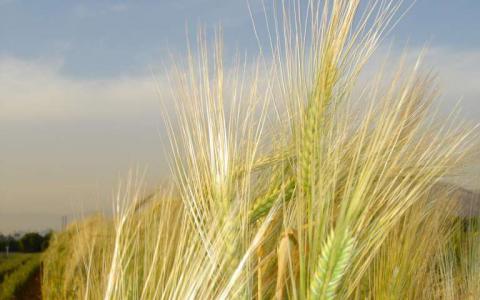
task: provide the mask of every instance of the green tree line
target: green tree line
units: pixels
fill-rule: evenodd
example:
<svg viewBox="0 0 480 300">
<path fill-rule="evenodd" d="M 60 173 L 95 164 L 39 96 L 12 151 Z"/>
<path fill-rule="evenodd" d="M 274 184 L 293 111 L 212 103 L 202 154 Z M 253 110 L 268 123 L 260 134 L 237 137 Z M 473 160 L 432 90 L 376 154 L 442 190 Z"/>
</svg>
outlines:
<svg viewBox="0 0 480 300">
<path fill-rule="evenodd" d="M 51 233 L 44 235 L 35 232 L 31 232 L 23 235 L 24 236 L 19 237 L 11 235 L 6 235 L 0 234 L 0 252 L 6 252 L 7 247 L 9 252 L 19 252 L 32 253 L 41 252 L 47 248 L 51 235 Z"/>
</svg>

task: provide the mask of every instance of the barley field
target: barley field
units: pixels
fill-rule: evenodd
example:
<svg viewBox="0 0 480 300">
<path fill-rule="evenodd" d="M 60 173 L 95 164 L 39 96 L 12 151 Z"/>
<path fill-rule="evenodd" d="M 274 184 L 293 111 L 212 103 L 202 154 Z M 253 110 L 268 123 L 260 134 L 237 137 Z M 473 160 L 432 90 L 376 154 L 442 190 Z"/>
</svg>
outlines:
<svg viewBox="0 0 480 300">
<path fill-rule="evenodd" d="M 478 215 L 471 213 L 458 198 L 458 186 L 450 183 L 472 159 L 478 148 L 477 128 L 461 121 L 455 111 L 446 117 L 437 111 L 438 88 L 433 73 L 422 65 L 422 55 L 412 64 L 400 57 L 396 66 L 383 66 L 365 75 L 365 69 L 389 32 L 404 13 L 399 1 L 311 0 L 305 8 L 300 1 L 281 1 L 276 14 L 267 16 L 271 38 L 254 59 L 225 57 L 220 29 L 209 43 L 205 31 L 201 30 L 196 44 L 188 49 L 188 55 L 174 60 L 169 70 L 170 100 L 162 99 L 165 124 L 169 130 L 171 181 L 149 194 L 143 190 L 141 176 L 129 176 L 115 200 L 114 217 L 98 215 L 80 221 L 55 234 L 43 259 L 42 292 L 44 299 L 429 299 L 480 299 L 480 228 Z"/>
</svg>

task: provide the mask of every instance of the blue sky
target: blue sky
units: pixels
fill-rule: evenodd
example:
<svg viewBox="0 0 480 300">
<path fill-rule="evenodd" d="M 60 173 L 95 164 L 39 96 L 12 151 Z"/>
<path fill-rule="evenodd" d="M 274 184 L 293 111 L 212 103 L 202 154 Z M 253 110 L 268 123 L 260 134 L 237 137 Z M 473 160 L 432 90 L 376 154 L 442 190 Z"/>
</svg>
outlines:
<svg viewBox="0 0 480 300">
<path fill-rule="evenodd" d="M 149 70 L 170 60 L 168 52 L 176 54 L 184 52 L 186 31 L 194 37 L 199 23 L 211 31 L 222 23 L 227 48 L 255 54 L 257 47 L 246 2 L 242 0 L 172 0 L 150 1 L 38 1 L 0 0 L 0 231 L 57 227 L 61 221 L 61 215 L 109 207 L 119 179 L 124 178 L 132 167 L 148 167 L 147 184 L 154 185 L 168 173 L 164 150 L 165 134 L 162 128 L 158 100 Z M 393 42 L 393 56 L 404 50 L 413 57 L 427 43 L 431 50 L 424 61 L 438 73 L 448 110 L 454 102 L 463 97 L 464 117 L 480 123 L 480 0 L 418 0 L 388 37 L 386 44 Z M 264 32 L 261 0 L 249 0 L 259 31 Z M 268 11 L 274 0 L 264 0 Z"/>
<path fill-rule="evenodd" d="M 0 35 L 2 39 L 0 50 L 1 55 L 13 56 L 25 59 L 59 59 L 63 61 L 62 72 L 69 76 L 86 78 L 117 76 L 124 73 L 135 72 L 149 64 L 157 63 L 160 58 L 167 54 L 167 50 L 174 51 L 185 47 L 186 31 L 195 32 L 196 24 L 204 24 L 208 29 L 222 23 L 227 32 L 235 32 L 235 40 L 240 44 L 255 45 L 246 2 L 240 1 L 207 1 L 168 0 L 164 1 L 42 1 L 8 1 L 3 4 L 0 14 Z"/>
<path fill-rule="evenodd" d="M 254 49 L 256 46 L 246 2 L 241 0 L 173 0 L 151 1 L 37 1 L 3 0 L 0 5 L 0 55 L 29 60 L 49 60 L 62 62 L 62 73 L 68 76 L 83 78 L 101 78 L 141 71 L 150 64 L 155 64 L 167 54 L 166 50 L 175 50 L 184 49 L 186 27 L 193 33 L 197 24 L 203 24 L 210 28 L 220 24 L 224 26 L 227 46 Z M 414 7 L 401 22 L 391 36 L 399 42 L 409 41 L 412 45 L 423 44 L 428 41 L 432 44 L 456 48 L 480 48 L 480 2 L 475 0 L 418 0 Z M 261 17 L 259 0 L 249 0 L 257 16 Z M 271 1 L 266 0 L 267 6 Z"/>
</svg>

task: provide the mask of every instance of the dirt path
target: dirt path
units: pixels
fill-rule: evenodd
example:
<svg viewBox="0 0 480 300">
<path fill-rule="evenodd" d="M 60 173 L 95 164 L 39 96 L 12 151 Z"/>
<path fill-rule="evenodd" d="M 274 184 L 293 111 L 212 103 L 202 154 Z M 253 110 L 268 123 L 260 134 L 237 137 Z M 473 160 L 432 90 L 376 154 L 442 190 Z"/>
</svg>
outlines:
<svg viewBox="0 0 480 300">
<path fill-rule="evenodd" d="M 26 284 L 25 286 L 16 297 L 15 300 L 40 300 L 42 299 L 41 292 L 41 274 L 40 270 L 35 273 L 35 274 Z"/>
</svg>

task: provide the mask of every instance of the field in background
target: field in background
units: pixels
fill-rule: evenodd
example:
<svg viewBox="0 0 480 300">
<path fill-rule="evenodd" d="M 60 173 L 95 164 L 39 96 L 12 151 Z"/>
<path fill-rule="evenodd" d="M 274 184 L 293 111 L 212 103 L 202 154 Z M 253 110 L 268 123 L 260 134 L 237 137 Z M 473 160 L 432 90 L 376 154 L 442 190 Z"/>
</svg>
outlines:
<svg viewBox="0 0 480 300">
<path fill-rule="evenodd" d="M 21 292 L 28 288 L 27 284 L 40 269 L 41 258 L 41 254 L 33 254 L 13 253 L 8 255 L 4 254 L 0 254 L 0 299 L 5 300 L 12 299 Z"/>
</svg>

